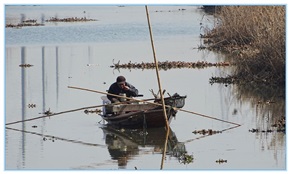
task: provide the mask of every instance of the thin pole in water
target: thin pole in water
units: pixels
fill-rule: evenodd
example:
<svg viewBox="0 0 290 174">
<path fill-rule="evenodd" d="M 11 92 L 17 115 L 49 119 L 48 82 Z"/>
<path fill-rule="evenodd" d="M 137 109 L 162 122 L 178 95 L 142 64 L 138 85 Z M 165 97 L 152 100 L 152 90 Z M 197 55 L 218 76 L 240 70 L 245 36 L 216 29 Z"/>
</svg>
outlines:
<svg viewBox="0 0 290 174">
<path fill-rule="evenodd" d="M 160 79 L 158 66 L 158 62 L 156 56 L 153 40 L 153 36 L 151 28 L 149 14 L 147 5 L 145 6 L 147 18 L 149 28 L 151 44 L 153 53 L 154 60 L 155 64 L 155 68 L 158 82 L 159 89 L 162 103 L 163 110 L 165 122 L 166 124 L 166 128 L 168 131 L 169 127 L 166 111 L 164 100 Z"/>
<path fill-rule="evenodd" d="M 164 144 L 164 149 L 162 157 L 161 165 L 161 169 L 163 169 L 163 167 L 165 156 L 167 149 L 167 143 L 169 131 L 169 125 L 168 121 L 167 116 L 165 105 L 162 89 L 160 79 L 158 66 L 158 62 L 156 56 L 153 40 L 153 36 L 151 27 L 150 22 L 148 8 L 146 4 L 145 9 L 146 7 L 146 12 L 148 24 L 149 28 L 151 44 L 154 58 L 155 66 L 156 73 L 158 82 L 159 89 L 162 105 L 166 127 L 167 132 L 166 137 L 165 146 Z"/>
</svg>

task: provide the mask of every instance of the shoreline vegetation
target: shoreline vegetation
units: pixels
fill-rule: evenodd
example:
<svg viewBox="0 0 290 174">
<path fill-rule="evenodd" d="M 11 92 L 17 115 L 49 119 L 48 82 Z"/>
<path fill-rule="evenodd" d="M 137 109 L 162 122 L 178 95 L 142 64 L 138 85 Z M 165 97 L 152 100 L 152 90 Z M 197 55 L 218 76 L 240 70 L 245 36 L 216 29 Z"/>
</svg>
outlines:
<svg viewBox="0 0 290 174">
<path fill-rule="evenodd" d="M 213 83 L 218 83 L 259 84 L 274 86 L 285 87 L 286 72 L 285 62 L 286 64 L 286 49 L 285 45 L 286 41 L 286 6 L 203 6 L 205 12 L 214 14 L 218 22 L 213 29 L 206 29 L 205 34 L 201 36 L 207 49 L 220 52 L 226 53 L 230 60 L 236 65 L 236 69 L 233 74 L 227 77 L 213 77 L 210 81 Z"/>
<path fill-rule="evenodd" d="M 259 119 L 262 125 L 267 117 L 275 124 L 269 125 L 277 128 L 286 134 L 285 96 L 286 72 L 286 24 L 286 6 L 209 6 L 204 8 L 206 13 L 210 13 L 214 15 L 217 22 L 215 27 L 206 31 L 202 38 L 207 49 L 224 53 L 226 54 L 226 59 L 235 65 L 233 73 L 225 77 L 212 77 L 209 84 L 217 83 L 227 84 L 237 84 L 236 97 L 242 100 L 249 100 L 254 108 L 264 108 L 259 112 Z"/>
</svg>

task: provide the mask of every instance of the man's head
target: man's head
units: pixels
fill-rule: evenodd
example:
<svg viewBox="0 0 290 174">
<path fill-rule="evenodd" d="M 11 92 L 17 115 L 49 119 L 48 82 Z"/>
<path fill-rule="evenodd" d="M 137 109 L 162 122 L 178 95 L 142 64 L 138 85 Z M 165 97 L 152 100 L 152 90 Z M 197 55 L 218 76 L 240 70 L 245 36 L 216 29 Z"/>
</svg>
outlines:
<svg viewBox="0 0 290 174">
<path fill-rule="evenodd" d="M 118 76 L 116 80 L 117 84 L 120 86 L 126 85 L 125 84 L 126 80 L 124 76 Z"/>
</svg>

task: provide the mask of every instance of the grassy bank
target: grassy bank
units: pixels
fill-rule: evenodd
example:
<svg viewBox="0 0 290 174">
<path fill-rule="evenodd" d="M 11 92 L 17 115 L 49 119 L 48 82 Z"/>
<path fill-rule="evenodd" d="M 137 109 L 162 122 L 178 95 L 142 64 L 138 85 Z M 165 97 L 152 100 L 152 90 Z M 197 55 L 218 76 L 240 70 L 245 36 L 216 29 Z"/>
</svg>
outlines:
<svg viewBox="0 0 290 174">
<path fill-rule="evenodd" d="M 245 82 L 253 82 L 280 85 L 285 85 L 285 81 L 286 46 L 285 48 L 286 40 L 286 6 L 221 6 L 216 14 L 219 21 L 217 26 L 213 29 L 208 31 L 204 36 L 209 49 L 226 52 L 232 59 L 236 64 L 237 69 L 233 76 L 236 79 L 242 80 Z"/>
</svg>

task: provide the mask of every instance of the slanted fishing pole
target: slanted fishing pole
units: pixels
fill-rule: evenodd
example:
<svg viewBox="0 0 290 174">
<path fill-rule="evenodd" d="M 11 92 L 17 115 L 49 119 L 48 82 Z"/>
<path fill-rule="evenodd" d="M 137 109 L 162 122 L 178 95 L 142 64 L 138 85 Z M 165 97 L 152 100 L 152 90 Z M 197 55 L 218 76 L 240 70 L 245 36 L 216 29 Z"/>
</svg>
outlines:
<svg viewBox="0 0 290 174">
<path fill-rule="evenodd" d="M 5 124 L 6 126 L 9 125 L 15 124 L 18 123 L 30 121 L 39 119 L 48 117 L 52 117 L 58 115 L 72 112 L 88 109 L 102 107 L 107 105 L 108 104 L 104 104 L 102 105 L 98 105 L 94 106 L 84 107 L 76 109 L 64 111 L 56 113 L 48 113 L 42 116 L 37 117 L 29 119 L 23 120 L 21 120 Z M 119 103 L 113 103 L 110 105 L 115 105 L 124 103 L 128 103 L 126 102 L 121 102 Z"/>
<path fill-rule="evenodd" d="M 9 125 L 10 125 L 18 123 L 30 121 L 39 119 L 47 117 L 52 117 L 58 115 L 67 113 L 72 112 L 73 112 L 86 109 L 95 108 L 104 106 L 106 105 L 96 105 L 98 106 L 93 106 L 80 108 L 66 111 L 61 112 L 57 113 L 49 113 L 45 115 L 29 119 L 22 120 L 9 123 L 5 124 L 6 126 Z"/>
</svg>

